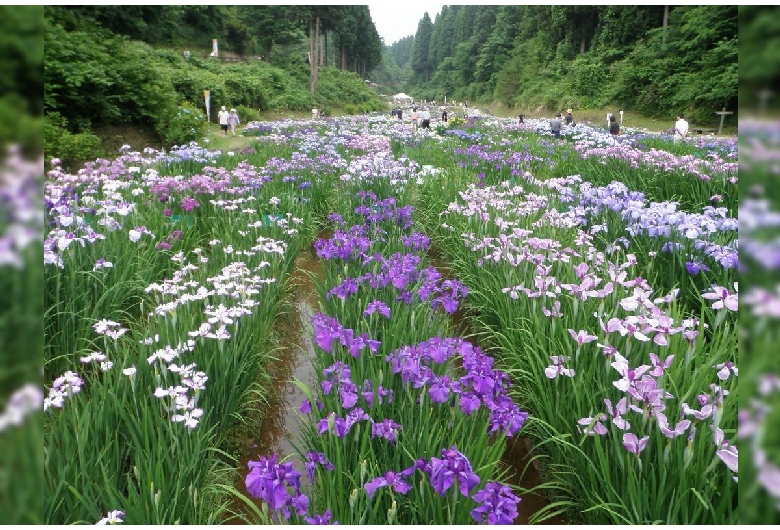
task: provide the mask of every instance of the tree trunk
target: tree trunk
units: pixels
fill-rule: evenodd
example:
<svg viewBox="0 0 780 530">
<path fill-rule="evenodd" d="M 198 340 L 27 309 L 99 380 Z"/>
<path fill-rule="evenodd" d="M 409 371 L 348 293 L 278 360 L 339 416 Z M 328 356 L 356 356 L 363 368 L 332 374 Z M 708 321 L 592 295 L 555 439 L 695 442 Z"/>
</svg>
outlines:
<svg viewBox="0 0 780 530">
<path fill-rule="evenodd" d="M 662 44 L 666 45 L 667 29 L 668 23 L 669 7 L 670 6 L 666 5 L 664 7 L 663 21 Z"/>
<path fill-rule="evenodd" d="M 347 50 L 345 45 L 342 45 L 341 49 L 340 64 L 340 70 L 342 71 L 346 71 L 347 69 Z"/>
<path fill-rule="evenodd" d="M 315 96 L 316 92 L 318 77 L 318 71 L 319 63 L 318 59 L 319 55 L 319 35 L 320 17 L 316 15 L 314 21 L 309 21 L 310 54 L 310 87 L 312 96 Z"/>
<path fill-rule="evenodd" d="M 328 35 L 326 31 L 323 35 L 324 43 L 324 51 L 323 55 L 324 61 L 324 66 L 328 66 Z"/>
<path fill-rule="evenodd" d="M 581 37 L 580 50 L 580 54 L 585 54 L 586 50 L 586 37 L 585 24 L 583 23 L 581 27 Z"/>
<path fill-rule="evenodd" d="M 271 58 L 272 43 L 270 42 L 269 42 L 266 47 L 265 61 L 270 64 Z"/>
<path fill-rule="evenodd" d="M 323 43 L 324 41 L 324 33 L 319 33 L 318 42 L 318 51 L 319 49 L 317 65 L 321 67 L 325 65 L 324 49 L 325 47 Z"/>
</svg>

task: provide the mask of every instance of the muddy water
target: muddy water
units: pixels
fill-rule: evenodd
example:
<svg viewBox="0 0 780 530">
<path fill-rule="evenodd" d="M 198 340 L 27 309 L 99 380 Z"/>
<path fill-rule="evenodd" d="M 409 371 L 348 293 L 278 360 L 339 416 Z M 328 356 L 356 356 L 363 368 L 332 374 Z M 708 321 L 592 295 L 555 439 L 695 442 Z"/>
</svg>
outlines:
<svg viewBox="0 0 780 530">
<path fill-rule="evenodd" d="M 319 300 L 312 278 L 322 275 L 322 267 L 313 249 L 304 249 L 297 258 L 290 279 L 291 293 L 294 301 L 292 309 L 286 318 L 280 318 L 275 330 L 280 338 L 279 350 L 273 354 L 277 358 L 267 366 L 270 378 L 268 401 L 263 408 L 265 412 L 258 432 L 250 433 L 250 440 L 246 443 L 247 451 L 239 463 L 239 478 L 235 484 L 236 490 L 251 499 L 244 482 L 248 470 L 248 461 L 257 459 L 261 456 L 269 457 L 275 453 L 279 455 L 279 460 L 286 459 L 293 462 L 297 470 L 302 473 L 301 484 L 307 486 L 308 478 L 305 472 L 304 459 L 298 455 L 293 443 L 298 441 L 300 432 L 298 408 L 306 396 L 293 381 L 304 383 L 312 390 L 317 380 L 311 360 L 315 354 L 310 317 L 319 310 Z M 234 510 L 251 518 L 251 509 L 239 503 L 233 506 Z M 233 524 L 243 524 L 238 519 L 228 521 Z M 256 506 L 261 507 L 261 501 L 255 500 Z"/>
</svg>

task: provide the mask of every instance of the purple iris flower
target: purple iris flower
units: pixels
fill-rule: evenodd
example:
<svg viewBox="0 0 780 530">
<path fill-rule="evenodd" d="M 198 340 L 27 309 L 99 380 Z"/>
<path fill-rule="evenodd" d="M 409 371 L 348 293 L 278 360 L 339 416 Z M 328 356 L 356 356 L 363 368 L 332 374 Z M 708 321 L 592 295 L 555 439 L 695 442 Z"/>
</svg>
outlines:
<svg viewBox="0 0 780 530">
<path fill-rule="evenodd" d="M 691 275 L 697 275 L 700 271 L 709 272 L 710 270 L 706 265 L 700 262 L 696 261 L 692 261 L 690 262 L 686 262 L 685 266 L 687 271 Z"/>
<path fill-rule="evenodd" d="M 390 309 L 388 305 L 378 299 L 368 303 L 366 310 L 363 313 L 366 318 L 375 312 L 376 312 L 388 319 L 390 318 Z"/>
<path fill-rule="evenodd" d="M 311 319 L 313 325 L 314 337 L 316 344 L 326 352 L 332 353 L 332 343 L 341 333 L 343 329 L 337 320 L 321 313 L 316 313 Z"/>
<path fill-rule="evenodd" d="M 341 284 L 335 287 L 328 292 L 326 297 L 328 300 L 332 296 L 336 295 L 339 299 L 344 300 L 353 294 L 357 292 L 359 286 L 355 278 L 347 277 Z"/>
<path fill-rule="evenodd" d="M 441 377 L 435 376 L 432 379 L 428 391 L 432 403 L 443 403 L 447 401 L 450 390 L 451 383 L 447 375 Z"/>
<path fill-rule="evenodd" d="M 308 512 L 309 504 L 309 500 L 307 496 L 303 494 L 299 494 L 291 498 L 290 504 L 295 510 L 296 514 L 300 516 L 304 515 Z M 287 519 L 288 515 L 284 518 Z"/>
<path fill-rule="evenodd" d="M 356 337 L 353 337 L 347 345 L 350 355 L 357 359 L 360 355 L 360 351 L 368 345 L 368 333 L 364 333 Z"/>
<path fill-rule="evenodd" d="M 306 516 L 304 519 L 305 522 L 311 525 L 339 525 L 338 521 L 331 522 L 330 519 L 332 516 L 331 510 L 327 510 L 321 515 L 315 514 L 311 517 Z"/>
<path fill-rule="evenodd" d="M 306 460 L 305 465 L 310 482 L 314 482 L 314 472 L 317 464 L 322 465 L 326 470 L 330 471 L 334 470 L 334 465 L 327 459 L 323 453 L 315 452 L 310 452 L 306 454 Z"/>
<path fill-rule="evenodd" d="M 459 305 L 459 301 L 455 297 L 451 295 L 444 295 L 433 300 L 431 306 L 435 309 L 440 302 L 444 310 L 449 314 L 453 314 L 456 312 Z"/>
<path fill-rule="evenodd" d="M 261 457 L 259 461 L 248 461 L 250 471 L 245 480 L 247 490 L 253 497 L 261 499 L 267 503 L 272 510 L 279 511 L 288 519 L 290 514 L 289 507 L 291 506 L 301 515 L 308 510 L 308 498 L 300 493 L 300 481 L 301 473 L 295 470 L 292 462 L 277 463 L 277 455 L 273 454 L 271 458 Z M 288 488 L 292 488 L 294 495 L 290 493 Z"/>
<path fill-rule="evenodd" d="M 466 416 L 469 416 L 480 407 L 481 402 L 479 398 L 474 394 L 470 392 L 466 393 L 460 393 L 459 398 L 460 408 Z"/>
<path fill-rule="evenodd" d="M 491 525 L 511 525 L 518 515 L 517 506 L 521 498 L 513 494 L 510 487 L 496 482 L 488 482 L 484 488 L 480 490 L 473 496 L 473 500 L 481 504 L 471 511 L 471 516 L 479 523 L 483 522 L 485 515 L 487 515 L 487 522 Z"/>
<path fill-rule="evenodd" d="M 342 382 L 340 386 L 339 390 L 342 406 L 345 409 L 350 409 L 356 405 L 358 397 L 357 392 L 357 387 L 350 381 L 348 382 Z"/>
<path fill-rule="evenodd" d="M 369 408 L 373 406 L 374 398 L 373 383 L 369 378 L 364 381 L 363 387 L 361 393 L 362 396 L 366 402 Z"/>
<path fill-rule="evenodd" d="M 385 475 L 373 479 L 364 485 L 364 487 L 369 498 L 371 498 L 379 487 L 391 486 L 394 491 L 403 495 L 411 491 L 412 486 L 404 479 L 414 471 L 414 467 L 399 473 L 395 473 L 389 470 Z"/>
<path fill-rule="evenodd" d="M 509 438 L 521 430 L 528 416 L 528 412 L 521 412 L 516 404 L 507 395 L 502 395 L 490 403 L 486 404 L 491 411 L 491 417 L 490 424 L 488 428 L 488 433 L 497 432 L 505 432 Z"/>
<path fill-rule="evenodd" d="M 384 438 L 391 442 L 391 444 L 395 444 L 397 431 L 402 429 L 401 425 L 389 419 L 385 419 L 380 423 L 376 423 L 372 424 L 371 438 L 378 437 Z"/>
<path fill-rule="evenodd" d="M 396 301 L 400 301 L 403 302 L 408 305 L 411 304 L 413 293 L 412 291 L 403 291 L 397 296 Z"/>
<path fill-rule="evenodd" d="M 186 212 L 190 212 L 195 208 L 201 205 L 196 200 L 189 197 L 184 197 L 181 201 L 180 205 L 182 209 Z"/>
<path fill-rule="evenodd" d="M 441 496 L 444 496 L 447 490 L 454 485 L 455 481 L 458 480 L 459 490 L 463 496 L 468 497 L 470 491 L 480 483 L 480 479 L 473 471 L 470 463 L 466 456 L 459 452 L 454 445 L 449 449 L 442 449 L 442 459 L 432 457 L 430 461 L 430 481 L 436 493 Z"/>
<path fill-rule="evenodd" d="M 691 424 L 691 420 L 685 419 L 678 422 L 674 428 L 671 428 L 665 415 L 661 412 L 657 412 L 655 413 L 659 428 L 666 438 L 674 438 L 683 435 Z"/>
</svg>

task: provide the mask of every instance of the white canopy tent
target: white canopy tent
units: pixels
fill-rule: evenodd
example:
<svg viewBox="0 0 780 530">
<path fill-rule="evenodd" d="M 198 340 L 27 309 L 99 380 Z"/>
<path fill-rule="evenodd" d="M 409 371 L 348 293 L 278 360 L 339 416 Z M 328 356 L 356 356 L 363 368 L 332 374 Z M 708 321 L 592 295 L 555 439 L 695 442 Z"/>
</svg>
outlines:
<svg viewBox="0 0 780 530">
<path fill-rule="evenodd" d="M 393 103 L 396 104 L 410 104 L 413 102 L 413 98 L 410 96 L 404 93 L 399 93 L 393 96 Z"/>
</svg>

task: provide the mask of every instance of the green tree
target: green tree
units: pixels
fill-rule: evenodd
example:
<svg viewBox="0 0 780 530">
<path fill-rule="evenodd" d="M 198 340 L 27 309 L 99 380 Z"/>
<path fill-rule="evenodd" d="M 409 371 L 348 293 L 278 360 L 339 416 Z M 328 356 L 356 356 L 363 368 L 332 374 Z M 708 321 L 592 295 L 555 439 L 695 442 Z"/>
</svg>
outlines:
<svg viewBox="0 0 780 530">
<path fill-rule="evenodd" d="M 767 89 L 780 86 L 780 7 L 776 6 L 738 6 L 738 20 L 741 37 L 739 44 L 739 106 L 754 105 L 758 103 L 757 97 L 759 90 Z M 778 98 L 776 94 L 772 102 L 778 103 Z"/>
<path fill-rule="evenodd" d="M 411 64 L 411 60 L 414 49 L 414 35 L 409 35 L 390 45 L 391 52 L 393 55 L 398 66 L 403 69 Z"/>
<path fill-rule="evenodd" d="M 414 40 L 414 47 L 411 66 L 413 70 L 418 77 L 425 81 L 429 79 L 431 71 L 431 67 L 429 61 L 429 49 L 432 31 L 433 31 L 433 24 L 427 12 L 425 12 L 418 25 Z"/>
</svg>

